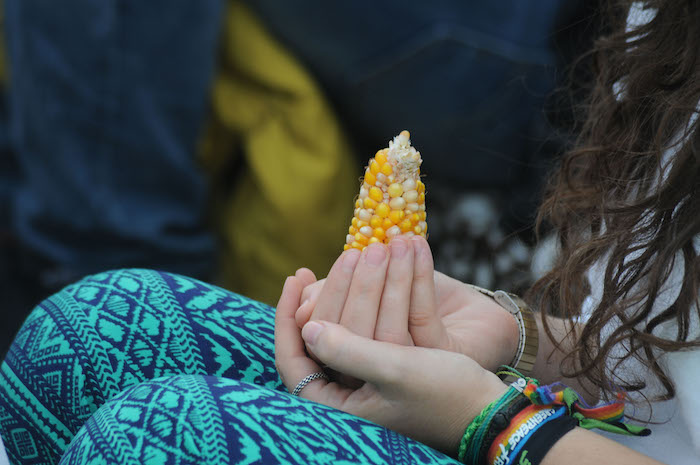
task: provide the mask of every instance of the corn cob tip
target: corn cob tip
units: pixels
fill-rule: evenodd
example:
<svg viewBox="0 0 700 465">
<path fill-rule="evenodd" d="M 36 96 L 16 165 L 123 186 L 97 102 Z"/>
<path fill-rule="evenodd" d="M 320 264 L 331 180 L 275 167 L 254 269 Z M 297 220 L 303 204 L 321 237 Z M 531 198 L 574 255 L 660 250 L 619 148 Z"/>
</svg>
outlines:
<svg viewBox="0 0 700 465">
<path fill-rule="evenodd" d="M 398 235 L 412 236 L 419 235 L 426 237 L 427 231 L 427 215 L 425 207 L 425 187 L 420 178 L 420 167 L 422 160 L 419 152 L 410 144 L 410 133 L 405 130 L 389 142 L 389 147 L 378 151 L 375 156 L 369 161 L 355 205 L 354 215 L 346 237 L 345 250 L 352 248 L 364 249 L 367 245 L 377 242 L 387 243 Z"/>
</svg>

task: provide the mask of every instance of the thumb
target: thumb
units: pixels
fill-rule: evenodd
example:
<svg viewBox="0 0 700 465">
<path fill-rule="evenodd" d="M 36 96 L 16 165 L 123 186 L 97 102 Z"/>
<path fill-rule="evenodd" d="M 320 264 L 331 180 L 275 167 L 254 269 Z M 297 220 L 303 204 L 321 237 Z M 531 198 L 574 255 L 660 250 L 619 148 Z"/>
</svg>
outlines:
<svg viewBox="0 0 700 465">
<path fill-rule="evenodd" d="M 410 366 L 410 355 L 405 351 L 410 348 L 390 343 L 377 341 L 360 336 L 337 324 L 330 323 L 325 321 L 314 320 L 306 323 L 302 329 L 302 336 L 308 348 L 327 366 L 341 373 L 357 378 L 375 385 L 385 385 L 401 378 L 401 374 Z"/>
</svg>

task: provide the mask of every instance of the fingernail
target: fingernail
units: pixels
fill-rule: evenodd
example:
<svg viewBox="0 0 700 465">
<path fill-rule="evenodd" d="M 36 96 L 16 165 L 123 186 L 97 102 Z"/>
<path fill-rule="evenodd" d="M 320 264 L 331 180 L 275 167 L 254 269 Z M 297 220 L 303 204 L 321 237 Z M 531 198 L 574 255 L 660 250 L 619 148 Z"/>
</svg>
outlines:
<svg viewBox="0 0 700 465">
<path fill-rule="evenodd" d="M 386 257 L 386 251 L 384 246 L 380 244 L 373 244 L 368 246 L 366 250 L 366 260 L 368 264 L 375 265 L 381 265 L 384 261 Z"/>
<path fill-rule="evenodd" d="M 397 239 L 391 240 L 391 253 L 392 257 L 397 258 L 401 258 L 405 256 L 408 250 L 408 244 L 403 240 Z"/>
<path fill-rule="evenodd" d="M 347 250 L 343 259 L 342 266 L 343 270 L 347 272 L 352 273 L 353 272 L 361 254 L 359 250 L 355 249 Z"/>
<path fill-rule="evenodd" d="M 318 336 L 323 328 L 321 324 L 314 321 L 308 321 L 304 326 L 302 330 L 302 336 L 306 343 L 312 345 L 316 343 Z"/>
</svg>

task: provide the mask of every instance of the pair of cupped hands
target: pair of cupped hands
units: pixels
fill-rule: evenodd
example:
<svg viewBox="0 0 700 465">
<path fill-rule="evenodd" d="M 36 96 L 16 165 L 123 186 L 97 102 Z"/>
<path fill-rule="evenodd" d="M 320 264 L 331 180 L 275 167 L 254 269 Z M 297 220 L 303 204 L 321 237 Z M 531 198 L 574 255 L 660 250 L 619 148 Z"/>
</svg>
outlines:
<svg viewBox="0 0 700 465">
<path fill-rule="evenodd" d="M 411 238 L 397 237 L 388 245 L 374 243 L 361 252 L 353 248 L 343 252 L 332 267 L 326 279 L 318 281 L 310 270 L 303 268 L 287 278 L 277 307 L 275 331 L 275 354 L 277 368 L 286 387 L 291 391 L 307 375 L 325 370 L 334 374 L 330 381 L 318 379 L 305 386 L 299 396 L 372 421 L 452 455 L 456 454 L 464 429 L 487 404 L 501 396 L 508 388 L 492 373 L 499 365 L 511 362 L 518 343 L 518 330 L 514 317 L 489 298 L 455 280 L 435 271 L 431 251 L 426 239 L 416 236 Z"/>
</svg>

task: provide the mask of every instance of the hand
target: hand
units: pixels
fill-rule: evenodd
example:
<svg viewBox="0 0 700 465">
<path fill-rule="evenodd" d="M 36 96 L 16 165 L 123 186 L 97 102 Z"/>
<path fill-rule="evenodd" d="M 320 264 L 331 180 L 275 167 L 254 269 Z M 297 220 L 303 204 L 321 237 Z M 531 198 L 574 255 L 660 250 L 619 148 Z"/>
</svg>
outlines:
<svg viewBox="0 0 700 465">
<path fill-rule="evenodd" d="M 333 265 L 327 279 L 316 282 L 305 289 L 302 295 L 302 304 L 296 314 L 297 325 L 301 328 L 308 320 L 322 320 L 341 324 L 358 335 L 383 341 L 409 345 L 413 345 L 408 326 L 412 288 L 414 261 L 414 252 L 412 242 L 408 238 L 398 237 L 387 246 L 380 244 L 372 244 L 362 252 L 352 249 L 344 252 Z"/>
<path fill-rule="evenodd" d="M 464 355 L 432 349 L 402 346 L 361 337 L 338 325 L 326 322 L 311 321 L 300 331 L 293 319 L 304 285 L 298 277 L 291 277 L 287 280 L 276 313 L 275 346 L 276 364 L 286 387 L 291 391 L 307 375 L 321 371 L 321 367 L 308 357 L 304 349 L 304 343 L 330 368 L 365 381 L 358 389 L 349 388 L 341 384 L 320 379 L 310 383 L 301 391 L 300 396 L 370 420 L 454 456 L 466 426 L 487 404 L 501 396 L 508 389 L 498 378 Z"/>
<path fill-rule="evenodd" d="M 460 282 L 434 270 L 432 257 L 428 244 L 424 239 L 415 237 L 407 242 L 413 250 L 413 273 L 406 257 L 401 262 L 391 253 L 384 282 L 369 274 L 358 264 L 354 272 L 337 270 L 341 257 L 329 274 L 328 280 L 332 279 L 338 295 L 346 295 L 349 301 L 353 296 L 348 290 L 337 291 L 343 284 L 355 279 L 355 276 L 373 278 L 365 280 L 374 285 L 374 303 L 377 293 L 391 293 L 392 297 L 385 301 L 381 296 L 385 313 L 395 318 L 384 318 L 389 324 L 382 326 L 376 324 L 374 338 L 378 340 L 436 348 L 464 354 L 472 358 L 484 367 L 493 371 L 501 365 L 510 363 L 517 349 L 519 333 L 514 317 L 492 300 Z M 317 281 L 304 288 L 301 299 L 303 303 L 296 312 L 296 321 L 299 328 L 311 319 L 322 319 L 343 324 L 337 317 L 337 303 L 335 312 L 324 311 L 323 307 L 329 299 L 325 284 L 327 280 Z M 371 320 L 382 313 L 382 309 L 370 311 L 366 301 L 360 310 L 364 311 L 365 318 Z M 356 305 L 342 308 L 354 309 L 360 307 Z M 372 337 L 366 330 L 362 335 Z M 412 283 L 409 290 L 406 283 Z"/>
</svg>

